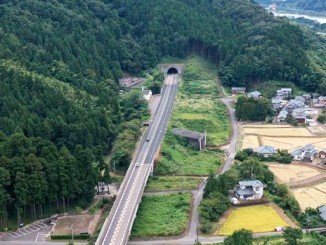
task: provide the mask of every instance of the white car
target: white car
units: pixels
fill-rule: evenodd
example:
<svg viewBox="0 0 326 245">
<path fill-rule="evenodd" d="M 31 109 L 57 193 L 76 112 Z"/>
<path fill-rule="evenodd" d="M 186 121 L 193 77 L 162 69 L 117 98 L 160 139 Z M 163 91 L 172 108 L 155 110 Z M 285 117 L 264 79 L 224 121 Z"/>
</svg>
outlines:
<svg viewBox="0 0 326 245">
<path fill-rule="evenodd" d="M 139 167 L 140 165 L 137 161 L 135 164 L 135 167 Z"/>
</svg>

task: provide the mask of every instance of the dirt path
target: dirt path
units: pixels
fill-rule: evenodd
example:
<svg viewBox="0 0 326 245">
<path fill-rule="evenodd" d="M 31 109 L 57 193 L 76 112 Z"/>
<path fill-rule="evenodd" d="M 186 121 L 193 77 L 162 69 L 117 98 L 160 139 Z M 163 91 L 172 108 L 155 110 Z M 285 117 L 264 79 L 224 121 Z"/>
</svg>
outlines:
<svg viewBox="0 0 326 245">
<path fill-rule="evenodd" d="M 289 183 L 288 186 L 292 188 L 297 187 L 304 187 L 316 184 L 317 183 L 323 181 L 321 180 L 326 180 L 326 174 L 321 174 L 310 178 L 298 181 Z"/>
</svg>

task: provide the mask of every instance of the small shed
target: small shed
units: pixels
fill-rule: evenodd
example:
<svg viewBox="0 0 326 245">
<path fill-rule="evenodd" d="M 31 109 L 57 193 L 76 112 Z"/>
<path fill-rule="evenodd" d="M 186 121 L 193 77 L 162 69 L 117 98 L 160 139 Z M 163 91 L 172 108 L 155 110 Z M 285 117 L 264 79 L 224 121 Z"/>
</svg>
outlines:
<svg viewBox="0 0 326 245">
<path fill-rule="evenodd" d="M 194 145 L 197 149 L 201 150 L 206 147 L 207 142 L 206 137 L 206 130 L 204 133 L 196 132 L 180 128 L 177 128 L 172 130 L 172 133 L 179 136 L 185 137 L 188 141 L 189 144 Z"/>
</svg>

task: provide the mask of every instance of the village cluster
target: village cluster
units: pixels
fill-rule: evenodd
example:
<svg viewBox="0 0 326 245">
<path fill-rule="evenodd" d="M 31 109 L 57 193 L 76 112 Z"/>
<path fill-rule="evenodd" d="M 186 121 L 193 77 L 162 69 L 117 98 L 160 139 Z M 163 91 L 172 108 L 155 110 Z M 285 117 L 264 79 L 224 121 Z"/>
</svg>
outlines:
<svg viewBox="0 0 326 245">
<path fill-rule="evenodd" d="M 264 158 L 271 158 L 279 153 L 279 150 L 287 150 L 292 158 L 292 164 L 288 165 L 280 164 L 272 164 L 271 170 L 280 182 L 288 184 L 299 203 L 302 210 L 308 207 L 319 208 L 321 218 L 326 221 L 326 205 L 321 194 L 324 190 L 326 184 L 317 181 L 323 177 L 324 169 L 326 162 L 326 147 L 325 128 L 316 119 L 326 105 L 326 97 L 315 94 L 311 94 L 304 93 L 300 96 L 293 96 L 293 92 L 291 88 L 281 88 L 275 91 L 275 95 L 271 100 L 272 107 L 276 115 L 272 123 L 268 125 L 246 124 L 242 125 L 242 149 L 251 148 L 257 156 Z M 266 185 L 257 179 L 255 180 L 244 180 L 240 181 L 233 191 L 231 201 L 234 205 L 247 205 L 244 203 L 264 203 L 264 197 L 263 192 Z M 255 91 L 247 93 L 245 87 L 232 87 L 231 91 L 233 95 L 242 94 L 254 99 L 258 99 L 263 96 L 261 92 Z M 307 179 L 312 179 L 316 177 L 316 183 L 312 182 L 310 186 L 300 185 L 305 183 Z M 294 125 L 300 126 L 298 127 L 292 127 L 288 122 L 290 121 Z"/>
</svg>

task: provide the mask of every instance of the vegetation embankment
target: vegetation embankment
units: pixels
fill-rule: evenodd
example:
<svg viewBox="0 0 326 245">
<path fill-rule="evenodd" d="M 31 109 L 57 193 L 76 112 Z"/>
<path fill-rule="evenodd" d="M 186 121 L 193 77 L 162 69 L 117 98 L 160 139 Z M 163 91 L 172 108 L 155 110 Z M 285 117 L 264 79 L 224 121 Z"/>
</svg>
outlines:
<svg viewBox="0 0 326 245">
<path fill-rule="evenodd" d="M 155 191 L 176 190 L 189 190 L 198 188 L 203 179 L 202 178 L 194 177 L 171 177 L 155 176 L 151 176 L 148 181 L 146 185 L 145 191 L 151 192 Z"/>
<path fill-rule="evenodd" d="M 170 129 L 177 128 L 182 128 L 193 131 L 207 133 L 207 145 L 214 146 L 226 142 L 230 133 L 230 126 L 226 106 L 217 100 L 218 94 L 218 90 L 216 80 L 216 73 L 212 65 L 198 57 L 191 57 L 186 60 L 186 67 L 183 79 L 180 84 L 177 97 L 172 115 L 166 135 L 161 148 L 161 157 L 154 173 L 161 174 L 198 175 L 207 175 L 211 172 L 216 171 L 221 162 L 219 149 L 199 151 L 187 143 L 186 139 L 173 135 Z"/>
<path fill-rule="evenodd" d="M 191 193 L 177 193 L 179 194 L 147 196 L 143 197 L 142 201 L 139 207 L 137 215 L 133 226 L 131 235 L 133 238 L 140 237 L 166 236 L 175 235 L 181 235 L 185 231 L 189 221 L 190 213 Z"/>
</svg>

